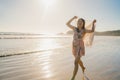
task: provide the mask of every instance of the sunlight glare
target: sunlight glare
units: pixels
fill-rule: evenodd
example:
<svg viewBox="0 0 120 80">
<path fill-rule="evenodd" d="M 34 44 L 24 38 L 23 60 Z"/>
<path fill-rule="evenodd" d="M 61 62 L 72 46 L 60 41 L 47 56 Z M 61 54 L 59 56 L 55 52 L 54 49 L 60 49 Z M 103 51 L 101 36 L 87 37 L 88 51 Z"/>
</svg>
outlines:
<svg viewBox="0 0 120 80">
<path fill-rule="evenodd" d="M 48 7 L 52 6 L 55 2 L 55 0 L 42 0 L 43 5 L 48 8 Z"/>
<path fill-rule="evenodd" d="M 54 40 L 56 39 L 47 38 L 45 39 L 44 39 L 40 42 L 38 44 L 38 49 L 43 50 L 48 50 L 57 48 L 62 47 Z"/>
</svg>

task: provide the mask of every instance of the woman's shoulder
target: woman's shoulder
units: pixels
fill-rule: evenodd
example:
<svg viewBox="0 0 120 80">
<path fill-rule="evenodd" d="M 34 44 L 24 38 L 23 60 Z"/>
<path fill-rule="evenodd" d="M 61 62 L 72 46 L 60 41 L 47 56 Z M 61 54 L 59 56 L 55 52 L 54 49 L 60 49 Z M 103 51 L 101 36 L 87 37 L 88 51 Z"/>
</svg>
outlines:
<svg viewBox="0 0 120 80">
<path fill-rule="evenodd" d="M 73 31 L 76 31 L 77 29 L 78 28 L 74 26 L 73 29 Z"/>
</svg>

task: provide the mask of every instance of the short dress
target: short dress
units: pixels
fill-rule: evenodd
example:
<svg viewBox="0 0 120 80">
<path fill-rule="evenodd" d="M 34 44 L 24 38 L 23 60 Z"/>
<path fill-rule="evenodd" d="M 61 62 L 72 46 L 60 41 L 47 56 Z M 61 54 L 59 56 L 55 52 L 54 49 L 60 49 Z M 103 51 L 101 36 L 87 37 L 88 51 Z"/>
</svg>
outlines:
<svg viewBox="0 0 120 80">
<path fill-rule="evenodd" d="M 72 52 L 75 57 L 78 56 L 82 57 L 83 56 L 85 55 L 85 50 L 83 38 L 85 31 L 84 33 L 84 29 L 83 29 L 78 32 L 78 29 L 75 27 L 73 30 L 74 32 L 72 46 Z"/>
</svg>

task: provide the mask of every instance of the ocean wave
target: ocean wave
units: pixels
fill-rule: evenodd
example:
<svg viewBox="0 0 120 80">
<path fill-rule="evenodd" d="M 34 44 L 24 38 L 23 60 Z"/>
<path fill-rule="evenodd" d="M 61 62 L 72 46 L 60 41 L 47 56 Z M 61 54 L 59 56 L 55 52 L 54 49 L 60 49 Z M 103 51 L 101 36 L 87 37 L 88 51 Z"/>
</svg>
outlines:
<svg viewBox="0 0 120 80">
<path fill-rule="evenodd" d="M 0 34 L 0 39 L 35 39 L 48 38 L 68 38 L 72 36 L 67 35 L 61 36 L 63 35 L 51 36 L 1 36 Z"/>
<path fill-rule="evenodd" d="M 54 50 L 62 48 L 64 47 L 57 47 L 58 48 L 48 49 L 42 50 L 30 51 L 23 52 L 17 53 L 5 54 L 1 54 L 0 57 L 6 57 L 18 55 L 30 54 L 34 53 L 43 52 L 47 51 Z M 65 47 L 63 48 L 67 47 L 69 46 L 63 46 Z"/>
</svg>

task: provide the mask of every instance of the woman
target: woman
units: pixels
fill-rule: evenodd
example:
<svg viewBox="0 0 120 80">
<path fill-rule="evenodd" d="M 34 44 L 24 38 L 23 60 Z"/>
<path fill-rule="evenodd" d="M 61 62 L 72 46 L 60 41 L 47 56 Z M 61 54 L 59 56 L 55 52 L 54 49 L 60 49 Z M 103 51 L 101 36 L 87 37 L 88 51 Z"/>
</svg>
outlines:
<svg viewBox="0 0 120 80">
<path fill-rule="evenodd" d="M 74 65 L 75 65 L 74 68 L 73 75 L 71 80 L 75 80 L 74 79 L 77 73 L 78 69 L 78 63 L 82 69 L 83 73 L 84 73 L 85 68 L 82 61 L 81 62 L 81 57 L 85 55 L 84 41 L 83 40 L 86 33 L 90 33 L 94 32 L 96 20 L 95 19 L 92 23 L 92 30 L 89 30 L 85 29 L 85 20 L 81 18 L 79 19 L 78 19 L 77 23 L 77 27 L 76 27 L 72 25 L 71 26 L 71 22 L 75 19 L 77 19 L 77 16 L 75 16 L 67 22 L 66 25 L 74 31 L 73 42 L 72 47 L 72 51 L 75 58 Z"/>
</svg>

